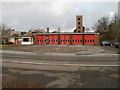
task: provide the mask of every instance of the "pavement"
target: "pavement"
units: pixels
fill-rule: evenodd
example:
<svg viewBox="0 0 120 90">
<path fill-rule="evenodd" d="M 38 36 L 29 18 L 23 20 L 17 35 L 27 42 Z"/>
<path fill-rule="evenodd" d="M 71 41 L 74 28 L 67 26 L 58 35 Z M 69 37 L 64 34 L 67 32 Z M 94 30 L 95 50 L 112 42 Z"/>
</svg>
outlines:
<svg viewBox="0 0 120 90">
<path fill-rule="evenodd" d="M 46 46 L 39 46 L 39 47 L 35 45 L 36 46 L 18 46 L 20 47 L 16 46 L 10 47 L 8 50 L 8 47 L 6 51 L 6 49 L 4 50 L 0 50 L 1 53 L 17 54 L 26 55 L 26 54 L 29 55 L 46 55 L 50 56 L 48 55 L 59 56 L 69 56 L 84 55 L 119 55 L 118 52 L 120 50 L 113 47 L 109 47 L 93 46 L 62 46 L 64 45 L 60 46 L 49 46 L 49 45 L 45 47 Z"/>
<path fill-rule="evenodd" d="M 20 81 L 26 82 L 31 85 L 31 83 L 38 84 L 43 88 L 118 88 L 118 78 L 113 77 L 110 75 L 118 73 L 116 72 L 117 68 L 109 67 L 93 67 L 95 68 L 89 67 L 81 67 L 77 70 L 71 71 L 60 71 L 56 69 L 57 70 L 41 70 L 29 69 L 13 68 L 9 68 L 3 67 L 3 81 L 6 80 L 7 80 L 7 84 L 8 86 L 13 88 L 15 87 L 20 88 L 18 87 L 20 86 L 16 85 L 15 81 L 17 81 L 17 83 L 22 82 Z M 55 68 L 54 66 L 53 68 Z M 3 85 L 4 87 L 4 84 Z"/>
</svg>

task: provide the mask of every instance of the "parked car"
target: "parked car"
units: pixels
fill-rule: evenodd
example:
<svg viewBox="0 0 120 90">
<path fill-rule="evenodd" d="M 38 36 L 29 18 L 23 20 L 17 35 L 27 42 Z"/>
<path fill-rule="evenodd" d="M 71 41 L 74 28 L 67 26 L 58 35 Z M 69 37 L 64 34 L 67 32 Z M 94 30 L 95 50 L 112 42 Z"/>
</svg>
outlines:
<svg viewBox="0 0 120 90">
<path fill-rule="evenodd" d="M 112 42 L 106 41 L 102 41 L 101 46 L 112 46 L 114 44 Z"/>
<path fill-rule="evenodd" d="M 114 45 L 116 48 L 120 48 L 120 42 L 115 42 Z"/>
</svg>

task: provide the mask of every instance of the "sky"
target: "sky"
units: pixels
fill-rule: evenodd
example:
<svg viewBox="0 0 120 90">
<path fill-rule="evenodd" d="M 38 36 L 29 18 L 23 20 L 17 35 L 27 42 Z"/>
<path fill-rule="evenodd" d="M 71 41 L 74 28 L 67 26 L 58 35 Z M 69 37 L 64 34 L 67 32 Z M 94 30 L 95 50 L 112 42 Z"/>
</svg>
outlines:
<svg viewBox="0 0 120 90">
<path fill-rule="evenodd" d="M 26 31 L 32 29 L 42 29 L 46 30 L 46 27 L 49 27 L 51 32 L 52 31 L 57 30 L 58 27 L 60 27 L 62 32 L 71 32 L 75 29 L 76 25 L 76 15 L 82 15 L 83 17 L 83 24 L 86 28 L 90 28 L 91 32 L 92 30 L 92 28 L 100 17 L 107 16 L 110 18 L 112 17 L 114 13 L 118 12 L 118 2 L 80 2 L 78 1 L 76 2 L 73 0 L 69 2 L 54 0 L 56 1 L 49 1 L 43 2 L 45 1 L 37 2 L 14 2 L 16 1 L 11 2 L 5 1 L 7 2 L 2 2 L 2 23 L 18 31 Z"/>
</svg>

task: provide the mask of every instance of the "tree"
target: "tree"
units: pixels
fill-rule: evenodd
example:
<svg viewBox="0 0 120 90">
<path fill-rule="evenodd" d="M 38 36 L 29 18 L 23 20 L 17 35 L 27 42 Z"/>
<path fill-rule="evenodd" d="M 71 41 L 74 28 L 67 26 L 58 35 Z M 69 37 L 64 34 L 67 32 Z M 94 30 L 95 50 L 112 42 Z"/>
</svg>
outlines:
<svg viewBox="0 0 120 90">
<path fill-rule="evenodd" d="M 94 32 L 103 33 L 109 32 L 108 26 L 110 22 L 109 21 L 108 17 L 103 17 L 99 19 L 98 20 L 95 26 L 96 31 Z"/>
<path fill-rule="evenodd" d="M 117 14 L 115 13 L 112 18 L 111 23 L 113 23 L 117 24 L 119 19 Z"/>
<path fill-rule="evenodd" d="M 58 33 L 56 30 L 51 33 Z"/>
<path fill-rule="evenodd" d="M 12 29 L 6 25 L 4 24 L 3 23 L 0 27 L 2 27 L 0 29 L 2 36 L 1 34 L 2 38 L 1 36 L 2 41 L 7 42 L 9 41 L 7 40 L 11 37 L 12 33 L 11 34 L 12 30 Z"/>
<path fill-rule="evenodd" d="M 72 31 L 75 33 L 76 33 L 76 28 Z"/>
<path fill-rule="evenodd" d="M 90 29 L 88 28 L 86 28 L 86 32 L 90 32 Z"/>
<path fill-rule="evenodd" d="M 58 33 L 60 33 L 60 29 L 62 28 L 58 27 Z"/>
<path fill-rule="evenodd" d="M 95 32 L 101 33 L 102 37 L 102 40 L 118 41 L 120 41 L 120 30 L 119 32 L 120 28 L 119 26 L 120 24 L 120 20 L 117 15 L 118 14 L 114 14 L 114 15 L 111 20 L 107 17 L 103 17 L 99 19 L 98 20 L 96 24 L 95 25 L 95 29 L 96 31 Z"/>
</svg>

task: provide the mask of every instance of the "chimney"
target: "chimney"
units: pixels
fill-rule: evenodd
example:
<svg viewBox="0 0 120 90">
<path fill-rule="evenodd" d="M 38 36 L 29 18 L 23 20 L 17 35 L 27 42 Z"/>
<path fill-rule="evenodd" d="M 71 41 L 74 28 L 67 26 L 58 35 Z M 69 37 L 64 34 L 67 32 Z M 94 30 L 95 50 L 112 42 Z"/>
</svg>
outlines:
<svg viewBox="0 0 120 90">
<path fill-rule="evenodd" d="M 47 27 L 47 33 L 49 33 L 49 27 Z"/>
</svg>

